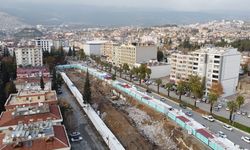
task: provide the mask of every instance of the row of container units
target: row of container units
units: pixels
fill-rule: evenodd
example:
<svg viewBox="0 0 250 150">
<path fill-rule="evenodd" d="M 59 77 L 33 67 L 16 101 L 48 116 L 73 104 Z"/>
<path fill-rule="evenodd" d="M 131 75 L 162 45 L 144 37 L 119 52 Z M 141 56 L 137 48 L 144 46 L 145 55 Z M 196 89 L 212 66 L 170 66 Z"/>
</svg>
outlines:
<svg viewBox="0 0 250 150">
<path fill-rule="evenodd" d="M 210 147 L 215 150 L 222 150 L 226 149 L 222 147 L 223 144 L 215 140 L 214 141 L 214 136 L 207 131 L 206 130 L 202 125 L 195 121 L 191 118 L 188 119 L 183 113 L 176 110 L 175 109 L 170 111 L 169 108 L 172 107 L 168 105 L 148 96 L 145 94 L 139 91 L 137 91 L 137 89 L 133 87 L 127 87 L 123 85 L 126 85 L 117 81 L 112 81 L 111 85 L 115 88 L 129 95 L 138 101 L 149 106 L 155 110 L 159 112 L 164 114 L 179 125 L 181 127 L 186 130 L 190 134 L 191 134 L 204 143 Z M 105 79 L 101 76 L 104 75 L 95 70 L 89 69 L 88 69 L 90 74 L 94 75 L 95 76 L 100 79 L 104 80 Z M 80 67 L 77 65 L 70 66 L 74 68 L 80 69 L 86 71 L 88 67 Z"/>
</svg>

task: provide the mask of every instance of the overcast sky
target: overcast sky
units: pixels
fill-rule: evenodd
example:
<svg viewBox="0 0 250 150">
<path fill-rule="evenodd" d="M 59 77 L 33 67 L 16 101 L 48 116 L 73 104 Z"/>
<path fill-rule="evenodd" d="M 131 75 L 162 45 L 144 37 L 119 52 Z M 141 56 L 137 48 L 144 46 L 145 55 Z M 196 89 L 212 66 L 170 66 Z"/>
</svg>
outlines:
<svg viewBox="0 0 250 150">
<path fill-rule="evenodd" d="M 46 3 L 50 4 L 54 3 L 69 4 L 78 4 L 100 6 L 105 6 L 126 7 L 131 7 L 146 8 L 144 9 L 151 8 L 160 8 L 169 10 L 188 11 L 203 11 L 220 10 L 225 11 L 229 10 L 236 11 L 249 11 L 250 9 L 250 0 L 11 0 L 11 2 L 12 3 L 21 2 L 36 3 L 34 4 L 41 3 Z M 6 3 L 6 1 L 7 1 L 9 4 L 10 0 L 4 0 L 0 0 L 1 3 Z"/>
</svg>

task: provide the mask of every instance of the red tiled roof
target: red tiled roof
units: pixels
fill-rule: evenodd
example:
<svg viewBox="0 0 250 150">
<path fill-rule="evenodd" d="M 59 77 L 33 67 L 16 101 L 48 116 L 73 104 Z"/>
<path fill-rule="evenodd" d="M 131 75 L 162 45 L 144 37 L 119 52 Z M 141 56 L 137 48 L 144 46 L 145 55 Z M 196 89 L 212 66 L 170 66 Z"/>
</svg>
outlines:
<svg viewBox="0 0 250 150">
<path fill-rule="evenodd" d="M 40 119 L 43 120 L 47 120 L 48 116 L 49 117 L 53 120 L 57 120 L 62 119 L 60 112 L 60 110 L 59 106 L 55 105 L 51 105 L 49 106 L 50 112 L 46 113 L 36 114 L 33 115 L 19 116 L 14 117 L 12 114 L 13 110 L 11 111 L 7 111 L 3 112 L 1 117 L 0 120 L 0 125 L 1 127 L 8 126 L 17 125 L 19 121 L 22 121 L 24 123 L 28 123 L 30 120 L 31 119 L 35 122 Z"/>
<path fill-rule="evenodd" d="M 24 146 L 16 148 L 15 149 L 20 150 L 50 150 L 57 149 L 70 148 L 70 145 L 67 138 L 67 134 L 63 125 L 57 125 L 53 126 L 53 127 L 55 135 L 53 139 L 54 140 L 48 141 L 46 143 L 46 140 L 42 138 L 41 139 L 33 140 L 32 143 L 32 147 L 28 147 Z M 11 145 L 3 145 L 1 138 L 2 139 L 3 139 L 3 135 L 0 134 L 0 149 L 3 150 L 12 150 L 14 149 L 13 146 Z"/>
<path fill-rule="evenodd" d="M 207 138 L 214 138 L 212 134 L 211 134 L 207 131 L 204 129 L 197 129 L 196 131 L 202 135 Z"/>
<path fill-rule="evenodd" d="M 183 116 L 179 116 L 175 117 L 177 118 L 184 122 L 189 122 L 190 120 Z"/>
</svg>

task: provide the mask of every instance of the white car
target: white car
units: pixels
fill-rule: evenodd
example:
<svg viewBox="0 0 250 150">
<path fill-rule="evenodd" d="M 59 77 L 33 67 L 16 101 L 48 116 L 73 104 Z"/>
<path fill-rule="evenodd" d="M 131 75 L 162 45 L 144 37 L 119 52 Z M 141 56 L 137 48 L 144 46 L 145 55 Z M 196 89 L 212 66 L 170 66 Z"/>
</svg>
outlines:
<svg viewBox="0 0 250 150">
<path fill-rule="evenodd" d="M 232 131 L 234 129 L 232 127 L 226 124 L 224 124 L 223 127 L 224 128 L 227 130 Z"/>
<path fill-rule="evenodd" d="M 211 122 L 214 122 L 216 120 L 210 115 L 202 115 L 203 118 Z"/>
<path fill-rule="evenodd" d="M 242 136 L 241 139 L 246 142 L 249 143 L 250 143 L 250 138 L 246 136 Z"/>
<path fill-rule="evenodd" d="M 218 132 L 219 137 L 224 138 L 228 137 L 225 135 L 227 134 L 225 134 L 221 131 Z"/>
<path fill-rule="evenodd" d="M 231 110 L 227 107 L 226 110 L 227 111 Z"/>
<path fill-rule="evenodd" d="M 250 118 L 250 114 L 246 117 Z"/>
<path fill-rule="evenodd" d="M 80 136 L 75 136 L 71 138 L 71 141 L 74 142 L 81 141 L 83 138 Z"/>
<path fill-rule="evenodd" d="M 218 108 L 222 108 L 222 104 L 218 104 L 217 108 L 218 106 Z"/>
</svg>

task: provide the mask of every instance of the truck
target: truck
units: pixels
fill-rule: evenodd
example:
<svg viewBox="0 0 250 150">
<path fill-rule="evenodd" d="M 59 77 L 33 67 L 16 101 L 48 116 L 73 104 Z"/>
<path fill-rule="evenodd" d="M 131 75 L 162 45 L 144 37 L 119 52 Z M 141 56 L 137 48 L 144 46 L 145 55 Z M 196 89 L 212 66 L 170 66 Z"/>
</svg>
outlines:
<svg viewBox="0 0 250 150">
<path fill-rule="evenodd" d="M 214 122 L 215 120 L 212 115 L 202 115 L 203 118 L 211 122 Z"/>
</svg>

